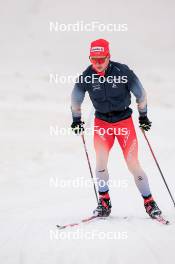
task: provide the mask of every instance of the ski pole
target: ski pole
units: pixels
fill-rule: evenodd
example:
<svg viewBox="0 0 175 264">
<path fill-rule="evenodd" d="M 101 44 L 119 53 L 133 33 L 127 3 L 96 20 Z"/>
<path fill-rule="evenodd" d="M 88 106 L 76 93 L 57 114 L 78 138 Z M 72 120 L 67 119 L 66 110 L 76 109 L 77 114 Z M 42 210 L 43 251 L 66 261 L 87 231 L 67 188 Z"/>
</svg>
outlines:
<svg viewBox="0 0 175 264">
<path fill-rule="evenodd" d="M 165 185 L 167 189 L 173 203 L 173 204 L 175 208 L 175 201 L 170 190 L 166 181 L 164 177 L 163 173 L 157 160 L 154 153 L 150 143 L 143 128 L 141 128 L 141 130 L 146 140 L 152 155 L 159 171 Z"/>
<path fill-rule="evenodd" d="M 95 194 L 97 201 L 98 204 L 98 199 L 96 187 L 94 181 L 94 179 L 91 166 L 89 157 L 86 145 L 84 134 L 82 133 L 81 135 L 83 143 L 84 148 L 86 155 L 88 164 L 91 177 L 93 184 Z"/>
</svg>

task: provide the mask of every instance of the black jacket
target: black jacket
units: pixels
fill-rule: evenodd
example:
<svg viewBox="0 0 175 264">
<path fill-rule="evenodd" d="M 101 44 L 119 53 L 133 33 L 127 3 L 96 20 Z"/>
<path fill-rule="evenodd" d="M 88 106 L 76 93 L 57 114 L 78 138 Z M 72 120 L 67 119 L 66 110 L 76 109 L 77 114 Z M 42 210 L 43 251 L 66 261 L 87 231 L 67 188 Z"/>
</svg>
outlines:
<svg viewBox="0 0 175 264">
<path fill-rule="evenodd" d="M 139 110 L 140 115 L 146 115 L 147 108 L 146 105 L 146 94 L 139 80 L 132 70 L 129 69 L 126 65 L 111 61 L 105 73 L 105 76 L 100 76 L 93 70 L 92 66 L 89 66 L 78 79 L 74 87 L 72 94 L 72 102 L 71 107 L 74 121 L 81 118 L 81 104 L 84 98 L 85 92 L 88 92 L 91 100 L 96 111 L 95 112 L 96 117 L 97 117 L 108 122 L 116 122 L 126 118 L 130 117 L 132 113 L 132 109 L 129 107 L 131 103 L 131 91 L 135 95 L 137 100 L 138 106 L 142 104 L 142 106 Z"/>
</svg>

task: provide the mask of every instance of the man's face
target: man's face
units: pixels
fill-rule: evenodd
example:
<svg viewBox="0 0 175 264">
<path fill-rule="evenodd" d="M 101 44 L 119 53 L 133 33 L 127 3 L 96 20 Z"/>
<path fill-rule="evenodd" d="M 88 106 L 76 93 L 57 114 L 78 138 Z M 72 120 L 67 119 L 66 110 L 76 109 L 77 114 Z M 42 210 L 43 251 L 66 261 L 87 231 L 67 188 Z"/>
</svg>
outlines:
<svg viewBox="0 0 175 264">
<path fill-rule="evenodd" d="M 110 57 L 108 56 L 96 56 L 92 57 L 91 55 L 90 59 L 91 63 L 92 63 L 93 67 L 97 72 L 101 72 L 105 71 L 105 70 L 107 67 L 109 63 Z"/>
</svg>

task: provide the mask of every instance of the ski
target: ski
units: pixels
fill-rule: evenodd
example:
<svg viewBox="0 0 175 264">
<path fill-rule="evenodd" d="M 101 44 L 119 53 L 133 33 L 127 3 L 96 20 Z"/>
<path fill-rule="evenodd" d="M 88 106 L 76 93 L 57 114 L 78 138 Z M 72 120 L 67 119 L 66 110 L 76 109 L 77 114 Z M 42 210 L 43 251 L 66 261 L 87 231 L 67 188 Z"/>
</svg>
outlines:
<svg viewBox="0 0 175 264">
<path fill-rule="evenodd" d="M 56 225 L 56 226 L 59 230 L 64 229 L 70 227 L 80 226 L 83 223 L 91 222 L 93 220 L 98 218 L 99 219 L 107 219 L 107 217 L 105 217 L 93 216 L 95 215 L 88 217 L 81 220 L 80 221 L 80 222 L 66 224 L 64 225 Z M 157 221 L 162 224 L 167 225 L 171 223 L 163 217 L 164 216 L 158 215 L 153 218 L 150 219 Z M 122 218 L 126 220 L 129 217 L 124 217 Z"/>
<path fill-rule="evenodd" d="M 56 225 L 57 228 L 61 230 L 62 229 L 64 229 L 68 227 L 80 226 L 81 224 L 90 222 L 96 219 L 101 220 L 106 220 L 111 219 L 110 217 L 106 217 L 98 216 L 93 215 L 93 216 L 88 217 L 81 220 L 79 222 L 66 224 L 64 225 Z M 123 220 L 123 219 L 125 220 L 129 219 L 127 218 L 129 217 L 125 216 L 120 218 Z"/>
<path fill-rule="evenodd" d="M 162 224 L 167 225 L 171 223 L 167 220 L 161 215 L 158 215 L 153 218 L 152 219 L 157 221 Z"/>
<path fill-rule="evenodd" d="M 94 216 L 93 214 L 93 216 L 82 219 L 80 222 L 67 224 L 63 225 L 56 225 L 57 228 L 61 230 L 62 229 L 64 229 L 70 227 L 79 226 L 83 223 L 89 222 L 97 218 L 100 218 L 98 216 Z"/>
</svg>

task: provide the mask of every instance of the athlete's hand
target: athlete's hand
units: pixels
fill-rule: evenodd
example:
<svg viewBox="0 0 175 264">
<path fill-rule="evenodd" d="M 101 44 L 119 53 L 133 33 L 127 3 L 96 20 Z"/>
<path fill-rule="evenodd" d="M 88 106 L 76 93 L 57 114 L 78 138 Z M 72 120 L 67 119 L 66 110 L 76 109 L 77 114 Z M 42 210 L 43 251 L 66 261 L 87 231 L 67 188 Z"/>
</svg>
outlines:
<svg viewBox="0 0 175 264">
<path fill-rule="evenodd" d="M 151 127 L 152 122 L 149 120 L 147 116 L 140 116 L 139 118 L 140 128 L 141 128 L 146 131 L 148 131 Z"/>
<path fill-rule="evenodd" d="M 83 132 L 84 130 L 84 124 L 86 124 L 82 121 L 75 121 L 77 122 L 73 122 L 71 126 L 72 130 L 75 134 L 79 134 Z"/>
</svg>

